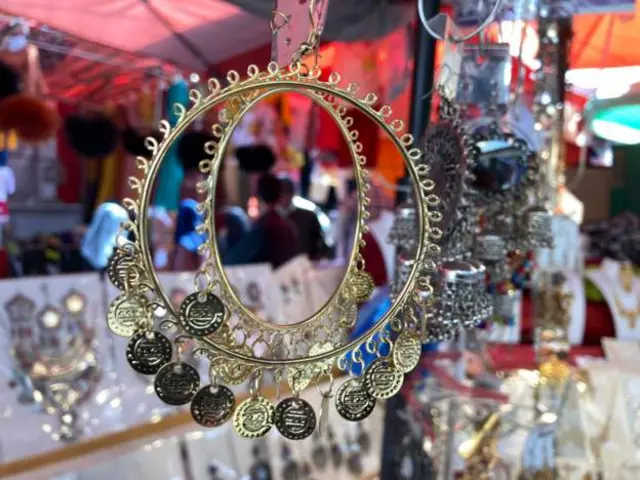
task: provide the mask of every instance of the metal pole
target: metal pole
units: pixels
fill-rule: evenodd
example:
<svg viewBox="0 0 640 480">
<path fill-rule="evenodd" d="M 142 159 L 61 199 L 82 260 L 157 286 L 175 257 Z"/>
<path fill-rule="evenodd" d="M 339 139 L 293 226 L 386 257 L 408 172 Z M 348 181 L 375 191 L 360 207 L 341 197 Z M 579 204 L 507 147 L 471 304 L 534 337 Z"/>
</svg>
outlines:
<svg viewBox="0 0 640 480">
<path fill-rule="evenodd" d="M 419 142 L 428 123 L 431 111 L 431 99 L 430 94 L 433 89 L 435 65 L 436 41 L 422 26 L 418 19 L 416 26 L 414 49 L 414 65 L 410 112 L 410 132 L 414 138 L 414 142 Z M 424 2 L 425 14 L 426 18 L 431 18 L 439 13 L 440 5 L 440 0 L 417 0 Z M 397 202 L 401 203 L 406 200 L 407 193 L 400 189 L 397 194 Z M 406 175 L 399 180 L 399 184 L 404 186 L 411 185 Z"/>
<path fill-rule="evenodd" d="M 432 90 L 434 78 L 436 40 L 430 36 L 418 21 L 416 25 L 414 53 L 414 68 L 411 101 L 410 122 L 410 133 L 414 136 L 415 142 L 419 141 L 428 123 L 431 106 L 431 99 L 427 96 Z M 407 432 L 403 427 L 404 423 L 398 413 L 404 409 L 405 404 L 404 400 L 399 394 L 387 401 L 385 414 L 381 469 L 379 479 L 384 480 L 397 480 L 398 464 L 401 458 L 398 451 Z M 431 18 L 439 12 L 440 0 L 417 0 L 425 2 L 425 13 L 427 18 Z M 406 199 L 408 194 L 405 189 L 398 189 L 396 200 L 398 204 L 403 203 Z M 399 185 L 411 185 L 406 175 L 399 180 Z"/>
<path fill-rule="evenodd" d="M 422 26 L 418 20 L 416 31 L 414 51 L 414 69 L 411 100 L 410 121 L 410 132 L 417 142 L 421 137 L 428 123 L 431 110 L 431 101 L 430 94 L 433 88 L 434 78 L 436 46 L 436 41 Z M 425 14 L 426 18 L 431 18 L 439 13 L 440 5 L 440 0 L 418 0 L 424 2 Z"/>
</svg>

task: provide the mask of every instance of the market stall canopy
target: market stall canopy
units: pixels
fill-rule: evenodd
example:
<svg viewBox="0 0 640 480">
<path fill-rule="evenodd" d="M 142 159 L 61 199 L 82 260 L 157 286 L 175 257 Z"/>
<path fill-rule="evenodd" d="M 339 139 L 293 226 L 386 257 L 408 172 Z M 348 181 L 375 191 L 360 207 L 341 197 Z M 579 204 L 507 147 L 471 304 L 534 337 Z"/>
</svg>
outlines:
<svg viewBox="0 0 640 480">
<path fill-rule="evenodd" d="M 619 67 L 640 65 L 640 49 L 636 48 L 640 41 L 640 1 L 636 1 L 636 8 L 634 13 L 629 13 L 597 15 L 579 15 L 573 18 L 573 35 L 570 68 L 590 68 Z"/>
<path fill-rule="evenodd" d="M 330 41 L 338 40 L 346 42 L 378 39 L 392 32 L 400 26 L 405 25 L 413 20 L 416 14 L 416 5 L 415 0 L 329 0 L 326 22 L 323 33 L 323 39 Z M 263 18 L 263 22 L 267 23 L 271 19 L 274 4 L 274 0 L 228 0 L 228 2 L 236 5 Z"/>
<path fill-rule="evenodd" d="M 30 19 L 82 39 L 127 53 L 160 59 L 196 71 L 202 71 L 217 63 L 270 41 L 271 34 L 268 22 L 244 11 L 239 7 L 220 0 L 107 0 L 99 2 L 92 0 L 57 0 L 53 2 L 45 0 L 3 0 L 0 6 L 0 13 Z"/>
<path fill-rule="evenodd" d="M 153 85 L 158 79 L 167 83 L 176 75 L 188 73 L 168 63 L 149 57 L 128 53 L 112 48 L 103 46 L 53 29 L 35 22 L 29 22 L 28 42 L 38 47 L 40 66 L 44 76 L 48 98 L 63 102 L 75 103 L 80 101 L 86 104 L 101 104 L 106 100 L 124 100 L 129 94 L 138 93 L 142 85 Z M 6 29 L 8 19 L 0 19 L 0 32 Z"/>
<path fill-rule="evenodd" d="M 230 2 L 219 0 L 107 0 L 100 2 L 92 0 L 58 0 L 51 2 L 44 0 L 3 0 L 0 6 L 0 13 L 30 19 L 79 38 L 128 53 L 156 58 L 197 71 L 202 71 L 225 60 L 271 42 L 269 20 L 273 6 L 273 0 L 234 0 Z M 344 41 L 382 37 L 399 26 L 412 20 L 414 14 L 415 2 L 392 0 L 341 0 L 330 3 L 324 38 L 328 40 L 339 39 Z"/>
</svg>

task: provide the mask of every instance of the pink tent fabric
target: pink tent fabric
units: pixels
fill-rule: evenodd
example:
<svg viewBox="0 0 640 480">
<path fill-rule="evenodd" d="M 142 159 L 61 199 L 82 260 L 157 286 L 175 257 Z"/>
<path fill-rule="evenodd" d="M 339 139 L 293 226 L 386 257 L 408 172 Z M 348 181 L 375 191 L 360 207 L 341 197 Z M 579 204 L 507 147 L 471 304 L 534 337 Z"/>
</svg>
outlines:
<svg viewBox="0 0 640 480">
<path fill-rule="evenodd" d="M 212 65 L 271 41 L 271 34 L 268 22 L 243 11 L 239 8 L 221 0 L 102 0 L 1 0 L 0 13 L 26 18 L 92 42 L 128 53 L 156 58 L 196 71 L 202 71 Z"/>
</svg>

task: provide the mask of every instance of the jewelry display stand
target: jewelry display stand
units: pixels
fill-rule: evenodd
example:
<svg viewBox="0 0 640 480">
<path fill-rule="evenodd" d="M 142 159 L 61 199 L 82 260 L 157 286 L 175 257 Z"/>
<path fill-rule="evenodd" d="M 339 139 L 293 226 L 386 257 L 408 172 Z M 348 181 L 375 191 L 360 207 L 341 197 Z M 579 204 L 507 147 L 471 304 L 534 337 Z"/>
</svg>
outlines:
<svg viewBox="0 0 640 480">
<path fill-rule="evenodd" d="M 536 254 L 536 262 L 541 272 L 551 268 L 559 267 L 580 273 L 584 271 L 584 254 L 581 244 L 581 239 L 579 225 L 569 217 L 564 215 L 554 215 L 551 223 L 554 241 L 554 245 L 552 249 L 541 249 Z"/>
<path fill-rule="evenodd" d="M 3 385 L 1 429 L 12 432 L 11 440 L 0 444 L 1 462 L 11 461 L 64 446 L 66 441 L 104 434 L 123 427 L 122 411 L 118 402 L 117 380 L 112 376 L 114 365 L 109 338 L 101 327 L 104 314 L 101 283 L 97 274 L 58 275 L 55 282 L 51 282 L 49 277 L 37 277 L 0 281 L 0 324 L 3 334 L 3 352 L 1 379 Z M 101 402 L 93 401 L 96 394 L 100 394 Z"/>
<path fill-rule="evenodd" d="M 617 367 L 609 363 L 594 363 L 587 366 L 588 382 L 587 388 L 581 397 L 580 410 L 584 419 L 583 427 L 589 438 L 595 467 L 603 471 L 603 479 L 608 480 L 617 480 L 624 478 L 621 474 L 621 469 L 626 469 L 625 465 L 633 456 L 636 449 L 632 446 L 629 420 L 625 406 L 626 400 L 622 393 L 621 384 L 621 378 Z"/>
<path fill-rule="evenodd" d="M 634 275 L 630 280 L 629 290 L 625 290 L 621 282 L 621 277 L 624 273 L 625 265 L 610 259 L 604 259 L 599 269 L 588 271 L 585 276 L 596 285 L 602 293 L 610 309 L 614 322 L 616 338 L 623 340 L 640 340 L 640 280 Z"/>
<path fill-rule="evenodd" d="M 591 472 L 592 464 L 591 452 L 585 429 L 586 420 L 580 409 L 581 395 L 574 385 L 570 385 L 557 422 L 544 423 L 542 419 L 536 423 L 534 415 L 536 405 L 534 389 L 538 378 L 536 372 L 523 370 L 507 378 L 503 385 L 503 390 L 509 397 L 509 402 L 513 407 L 511 411 L 505 414 L 502 421 L 505 434 L 500 440 L 499 449 L 501 457 L 510 468 L 510 478 L 514 480 L 525 478 L 539 478 L 519 476 L 526 473 L 534 475 L 546 469 L 551 471 L 555 468 L 562 474 L 559 478 L 574 480 L 582 480 L 585 474 Z"/>
<path fill-rule="evenodd" d="M 588 420 L 580 408 L 580 403 L 582 395 L 573 381 L 569 380 L 566 402 L 562 410 L 562 414 L 558 422 L 556 437 L 556 466 L 561 478 L 568 480 L 581 480 L 593 470 L 592 453 L 588 435 Z"/>
</svg>

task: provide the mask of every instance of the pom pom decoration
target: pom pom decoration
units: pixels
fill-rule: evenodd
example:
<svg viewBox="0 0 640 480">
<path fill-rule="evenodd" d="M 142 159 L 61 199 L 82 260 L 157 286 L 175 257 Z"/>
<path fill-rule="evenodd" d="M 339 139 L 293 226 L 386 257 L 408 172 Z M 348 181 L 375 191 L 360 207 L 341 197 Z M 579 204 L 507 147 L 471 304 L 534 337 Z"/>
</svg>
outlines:
<svg viewBox="0 0 640 480">
<path fill-rule="evenodd" d="M 0 131 L 14 131 L 21 141 L 29 143 L 36 143 L 48 140 L 56 133 L 59 123 L 59 118 L 56 111 L 44 101 L 34 96 L 23 94 L 17 94 L 7 97 L 0 101 Z"/>
<path fill-rule="evenodd" d="M 276 162 L 276 158 L 271 148 L 265 145 L 254 145 L 250 146 L 245 146 L 237 148 L 236 153 L 236 157 L 238 161 L 240 169 L 249 173 L 257 173 L 269 171 Z"/>
<path fill-rule="evenodd" d="M 128 127 L 122 133 L 122 144 L 126 152 L 134 157 L 141 156 L 145 157 L 149 156 L 150 152 L 145 145 L 145 139 L 148 137 L 152 137 L 160 141 L 162 137 L 160 133 L 155 131 L 146 133 L 144 133 L 134 128 Z"/>
<path fill-rule="evenodd" d="M 184 171 L 190 171 L 197 170 L 200 162 L 209 156 L 205 153 L 205 142 L 216 140 L 213 136 L 207 133 L 200 131 L 188 131 L 182 135 L 178 143 L 177 151 L 177 155 Z"/>
<path fill-rule="evenodd" d="M 5 63 L 0 60 L 0 100 L 10 96 L 18 94 L 20 91 L 20 77 L 17 71 Z"/>
<path fill-rule="evenodd" d="M 118 144 L 119 136 L 119 132 L 116 126 L 110 119 L 103 115 L 99 114 L 94 114 L 90 116 L 75 115 L 67 118 L 64 125 L 65 134 L 71 147 L 80 155 L 86 158 L 102 158 L 108 156 L 114 151 Z"/>
</svg>

